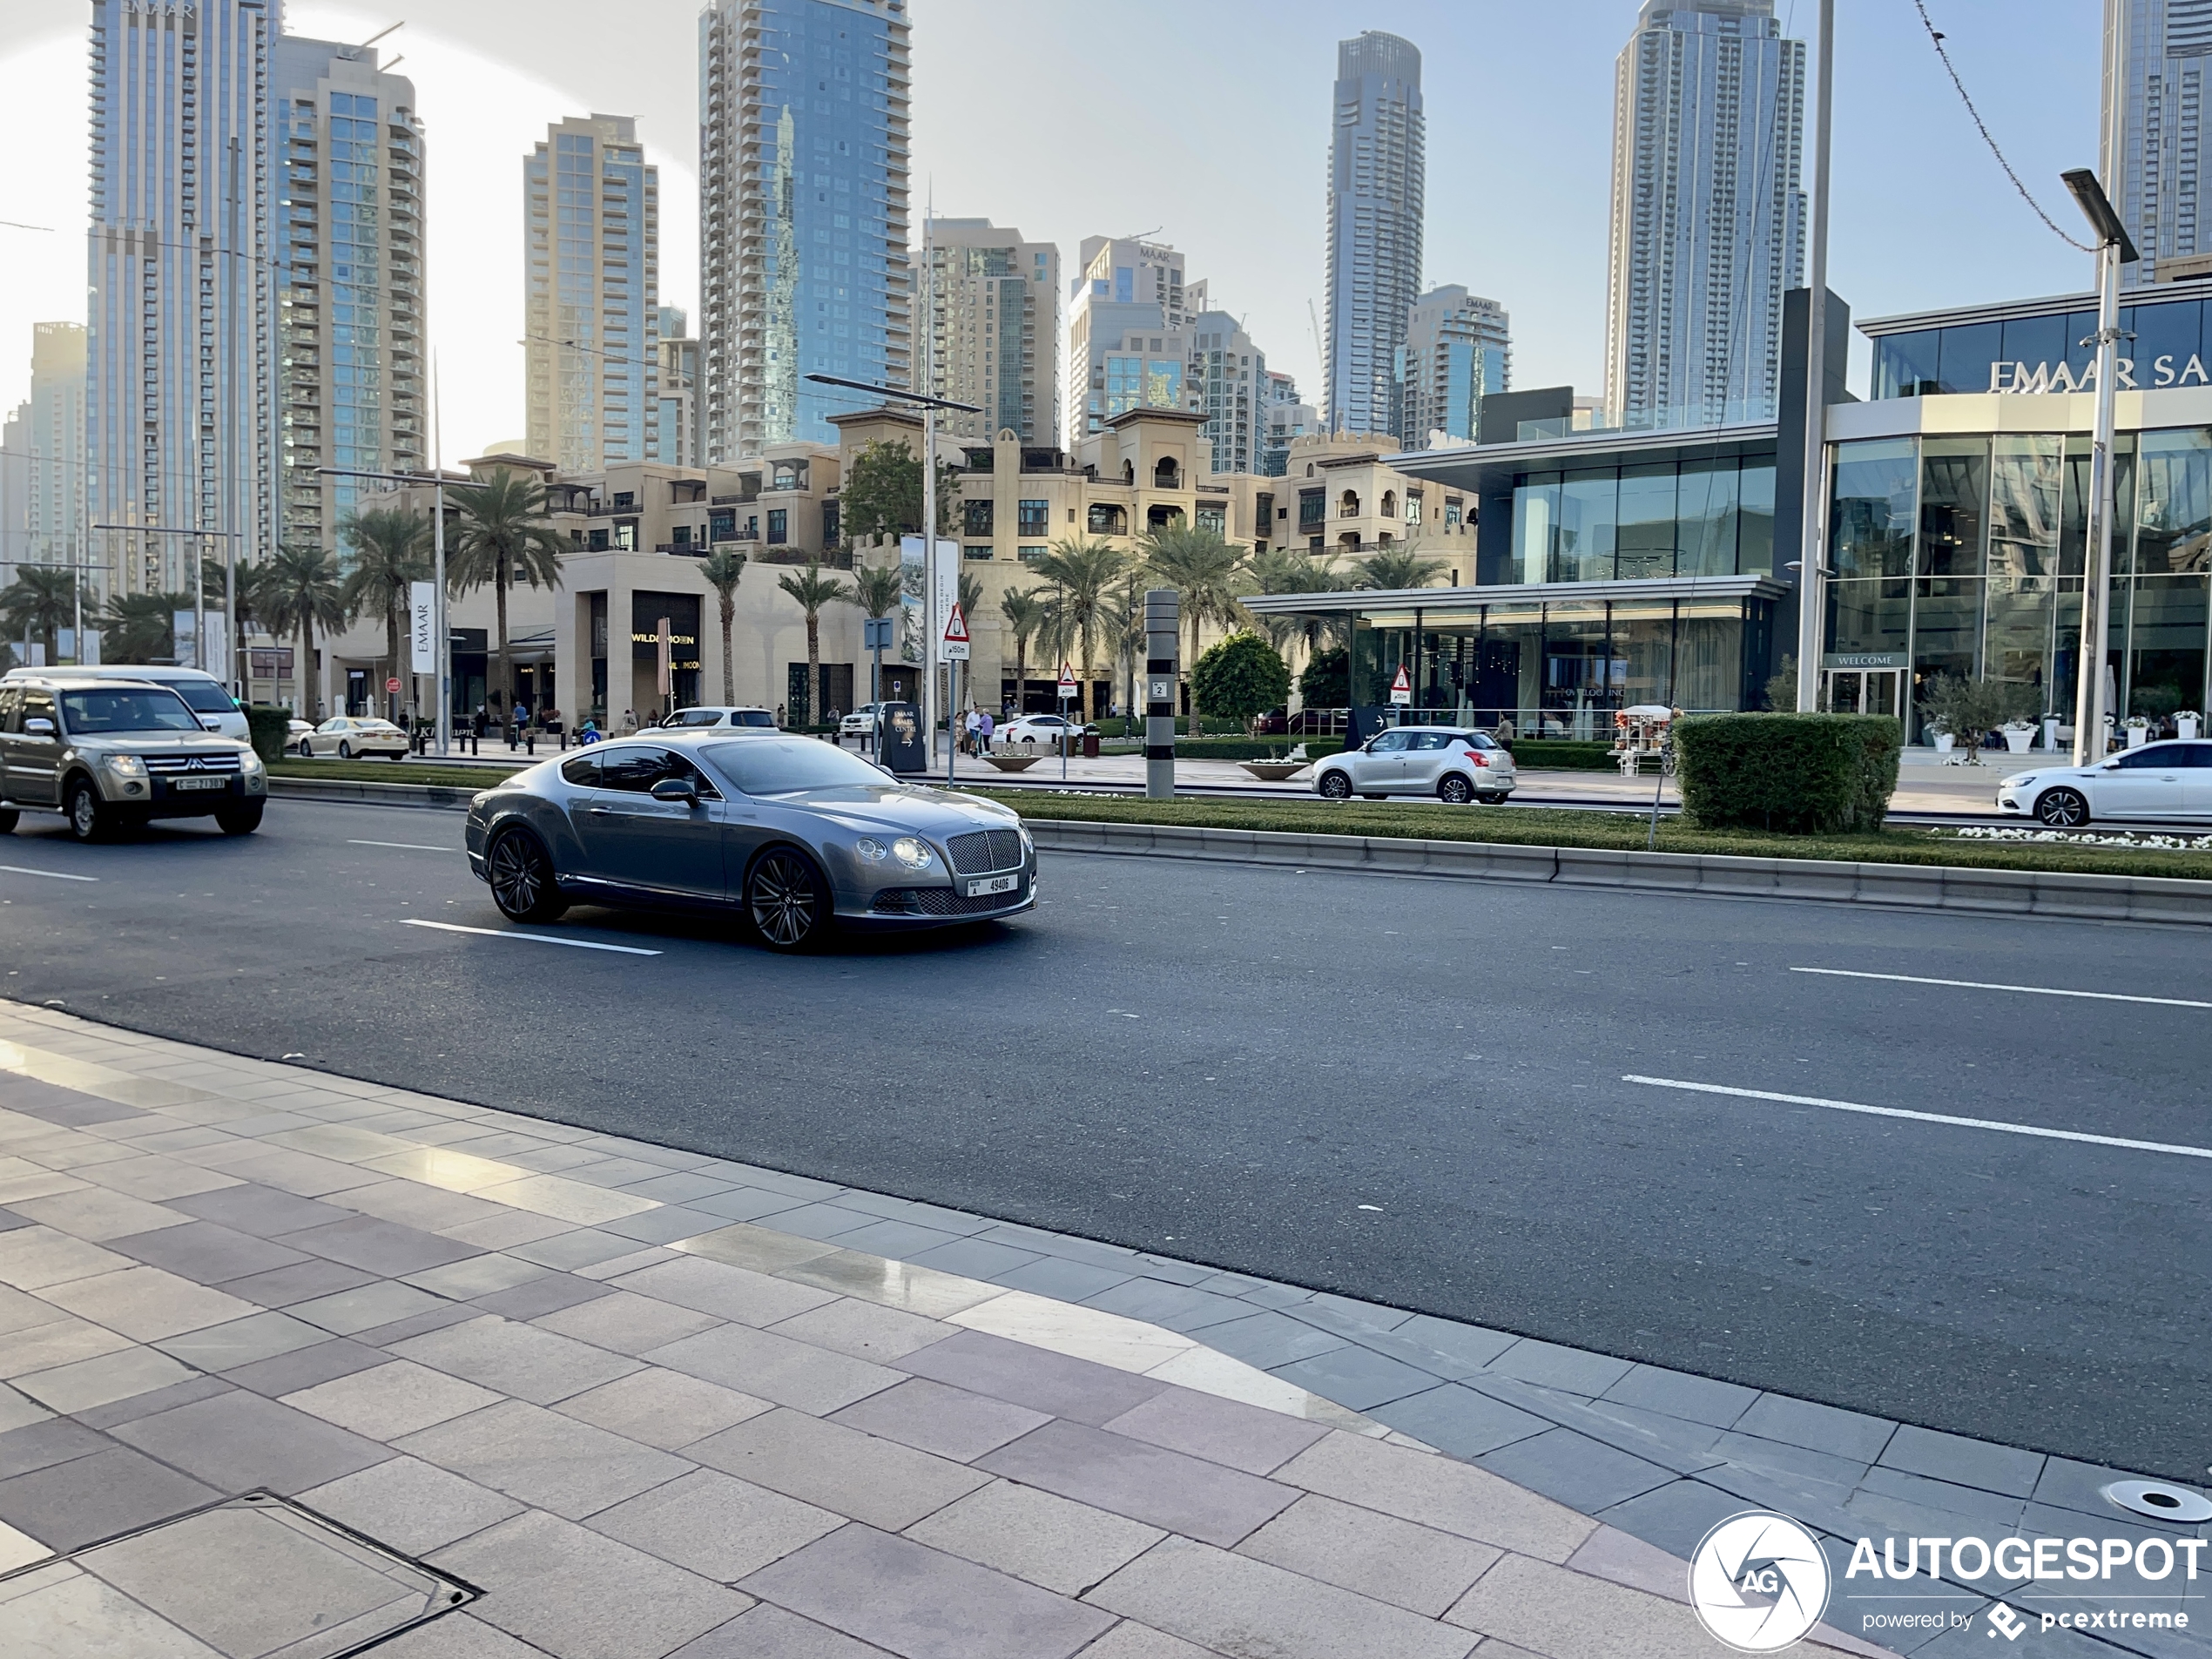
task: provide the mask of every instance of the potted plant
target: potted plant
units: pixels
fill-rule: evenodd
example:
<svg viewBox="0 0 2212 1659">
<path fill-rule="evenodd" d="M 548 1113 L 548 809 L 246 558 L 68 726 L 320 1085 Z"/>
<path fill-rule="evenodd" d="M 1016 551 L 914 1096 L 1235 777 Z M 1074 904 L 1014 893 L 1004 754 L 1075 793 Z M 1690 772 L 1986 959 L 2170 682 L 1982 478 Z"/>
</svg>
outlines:
<svg viewBox="0 0 2212 1659">
<path fill-rule="evenodd" d="M 2001 728 L 2009 753 L 2022 754 L 2028 752 L 2038 727 L 2024 718 L 2006 721 Z"/>
<path fill-rule="evenodd" d="M 2202 726 L 2202 717 L 2200 711 L 2190 710 L 2182 710 L 2175 711 L 2176 736 L 2185 740 L 2196 738 Z"/>
<path fill-rule="evenodd" d="M 1928 726 L 1928 732 L 1934 747 L 1939 753 L 1948 754 L 1953 751 L 1957 736 L 1939 720 L 1931 720 Z"/>
<path fill-rule="evenodd" d="M 2126 744 L 2129 749 L 2141 745 L 2148 740 L 2151 722 L 2147 717 L 2138 714 L 2130 716 L 2121 724 L 2127 734 Z"/>
</svg>

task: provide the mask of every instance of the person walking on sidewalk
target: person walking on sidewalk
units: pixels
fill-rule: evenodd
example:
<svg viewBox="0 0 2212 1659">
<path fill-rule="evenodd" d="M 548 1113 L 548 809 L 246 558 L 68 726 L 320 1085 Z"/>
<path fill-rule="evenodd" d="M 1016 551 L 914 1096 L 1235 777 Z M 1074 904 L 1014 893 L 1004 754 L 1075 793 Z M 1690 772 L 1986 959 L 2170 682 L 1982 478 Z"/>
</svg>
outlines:
<svg viewBox="0 0 2212 1659">
<path fill-rule="evenodd" d="M 979 755 L 988 753 L 995 730 L 995 721 L 989 710 L 984 708 L 978 715 L 977 736 L 978 739 L 977 752 Z"/>
</svg>

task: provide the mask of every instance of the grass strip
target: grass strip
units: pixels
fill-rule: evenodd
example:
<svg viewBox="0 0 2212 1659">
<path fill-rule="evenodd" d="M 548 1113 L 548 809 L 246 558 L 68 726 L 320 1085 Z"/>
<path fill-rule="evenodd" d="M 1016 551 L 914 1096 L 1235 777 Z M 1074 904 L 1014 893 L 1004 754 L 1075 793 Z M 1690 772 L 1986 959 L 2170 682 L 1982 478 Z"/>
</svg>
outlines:
<svg viewBox="0 0 2212 1659">
<path fill-rule="evenodd" d="M 1244 801 L 1199 798 L 1167 801 L 1037 790 L 1001 791 L 973 791 L 1005 803 L 1028 819 L 1117 823 L 1642 851 L 1649 822 L 1641 813 L 1406 803 Z M 1662 817 L 1656 846 L 1662 852 L 2062 873 L 2212 880 L 2212 853 L 2186 850 L 1995 843 L 1963 839 L 1951 830 L 1893 829 L 1863 835 L 1797 836 L 1747 831 L 1707 832 Z"/>
</svg>

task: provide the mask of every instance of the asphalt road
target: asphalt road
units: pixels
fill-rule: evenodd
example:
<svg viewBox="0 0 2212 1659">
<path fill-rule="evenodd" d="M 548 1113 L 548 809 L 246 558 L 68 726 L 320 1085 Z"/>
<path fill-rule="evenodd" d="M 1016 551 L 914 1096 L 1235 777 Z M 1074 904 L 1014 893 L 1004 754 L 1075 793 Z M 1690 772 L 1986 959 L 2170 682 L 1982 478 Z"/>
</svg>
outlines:
<svg viewBox="0 0 2212 1659">
<path fill-rule="evenodd" d="M 1017 924 L 778 959 L 712 924 L 578 909 L 545 934 L 660 951 L 638 956 L 405 926 L 409 918 L 509 932 L 461 860 L 458 813 L 280 802 L 250 840 L 180 826 L 122 844 L 80 848 L 35 816 L 0 851 L 1 993 L 140 1029 L 493 1104 L 1468 1320 L 2018 1445 L 2191 1479 L 2212 1464 L 2212 1160 L 1630 1083 L 1630 1074 L 2209 1148 L 2207 1008 L 1802 974 L 1815 968 L 2212 1002 L 2206 938 L 2197 930 L 1978 918 L 1096 857 L 1049 856 L 1040 911 Z"/>
</svg>

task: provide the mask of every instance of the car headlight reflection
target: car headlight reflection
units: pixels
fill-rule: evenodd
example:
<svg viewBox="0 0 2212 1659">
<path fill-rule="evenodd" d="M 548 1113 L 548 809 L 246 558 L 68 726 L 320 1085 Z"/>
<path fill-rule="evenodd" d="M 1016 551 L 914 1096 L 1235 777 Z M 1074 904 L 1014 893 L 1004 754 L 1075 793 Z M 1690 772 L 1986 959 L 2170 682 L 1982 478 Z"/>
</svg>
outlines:
<svg viewBox="0 0 2212 1659">
<path fill-rule="evenodd" d="M 855 853 L 865 862 L 872 864 L 880 863 L 888 856 L 888 849 L 880 842 L 871 838 L 862 838 L 854 844 Z"/>
<path fill-rule="evenodd" d="M 891 844 L 892 857 L 906 867 L 917 871 L 926 869 L 932 864 L 934 856 L 927 846 L 919 840 L 912 837 L 900 837 Z"/>
</svg>

